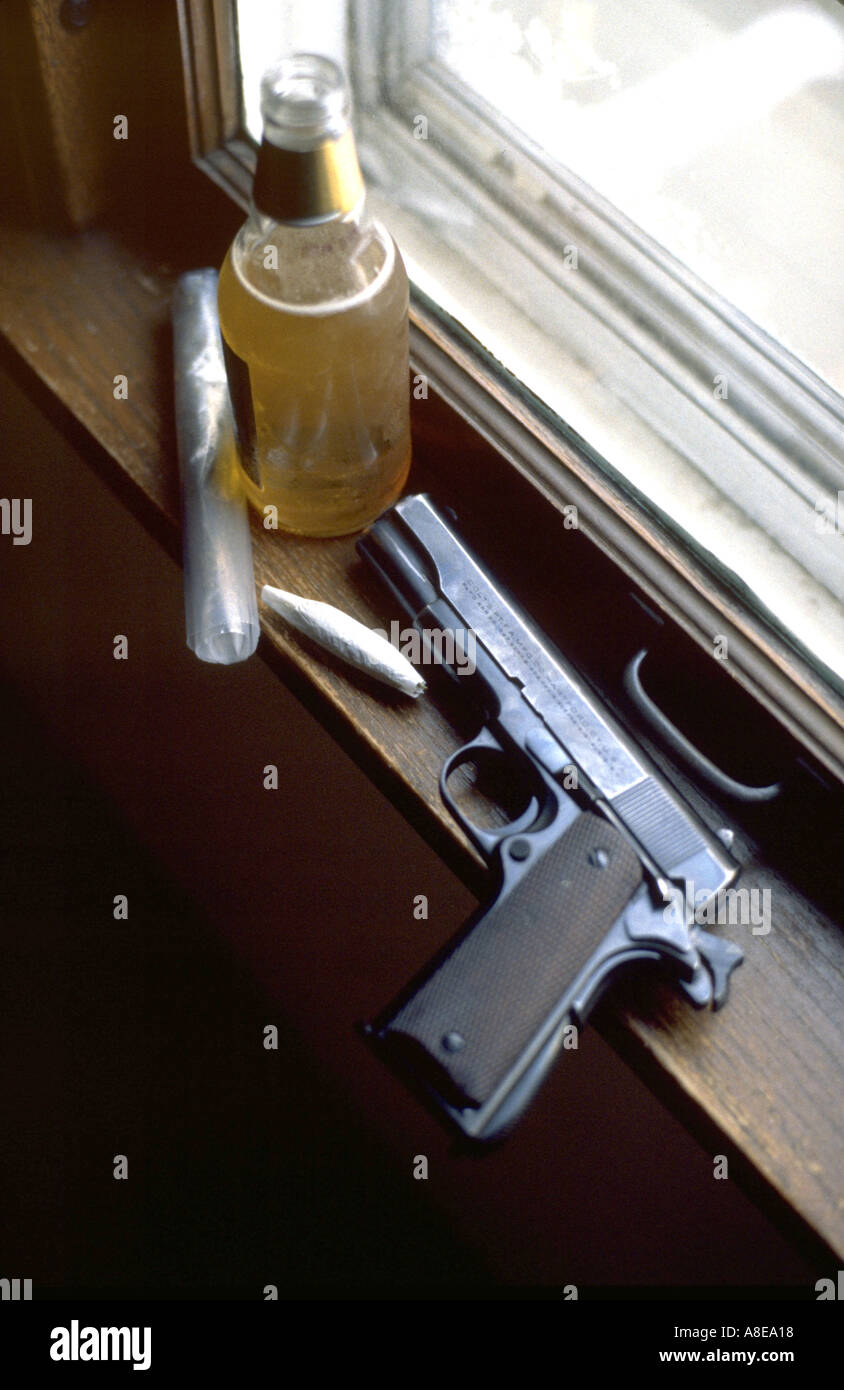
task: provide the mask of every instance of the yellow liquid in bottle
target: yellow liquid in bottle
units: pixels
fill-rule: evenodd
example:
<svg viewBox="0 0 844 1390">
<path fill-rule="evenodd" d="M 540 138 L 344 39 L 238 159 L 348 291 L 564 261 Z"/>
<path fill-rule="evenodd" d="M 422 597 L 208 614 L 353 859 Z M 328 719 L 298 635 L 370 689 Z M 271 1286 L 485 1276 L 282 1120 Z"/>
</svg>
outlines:
<svg viewBox="0 0 844 1390">
<path fill-rule="evenodd" d="M 233 242 L 219 275 L 218 305 L 240 445 L 244 489 L 254 507 L 283 530 L 313 536 L 342 535 L 362 529 L 399 496 L 410 466 L 408 351 L 408 280 L 399 254 L 388 234 L 378 230 L 348 256 L 341 228 L 312 229 L 291 248 L 291 235 L 283 233 L 278 258 L 284 257 L 283 301 L 278 298 L 280 278 L 264 265 L 273 234 Z M 325 299 L 325 284 L 336 292 Z"/>
</svg>

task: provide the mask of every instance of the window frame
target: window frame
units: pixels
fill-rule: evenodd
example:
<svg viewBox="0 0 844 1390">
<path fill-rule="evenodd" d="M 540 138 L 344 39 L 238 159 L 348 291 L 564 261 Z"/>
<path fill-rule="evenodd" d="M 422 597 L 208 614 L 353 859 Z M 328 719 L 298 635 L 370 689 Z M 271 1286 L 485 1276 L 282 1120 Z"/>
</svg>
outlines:
<svg viewBox="0 0 844 1390">
<path fill-rule="evenodd" d="M 483 346 L 414 288 L 411 300 L 411 358 L 414 370 L 425 373 L 434 389 L 486 439 L 560 511 L 574 502 L 581 527 L 665 613 L 681 625 L 705 652 L 712 653 L 715 638 L 727 636 L 730 674 L 839 779 L 844 781 L 844 703 L 831 673 L 823 673 L 789 633 L 779 630 L 773 615 L 760 615 L 732 574 L 714 566 L 678 535 L 640 493 L 636 493 L 581 437 L 563 427 L 547 408 L 504 371 L 496 370 Z M 237 53 L 236 0 L 178 0 L 191 149 L 194 162 L 244 209 L 248 208 L 256 157 L 232 76 Z M 351 72 L 356 99 L 365 121 L 381 82 L 379 59 Z M 373 11 L 364 3 L 350 11 L 360 47 L 369 42 Z M 412 0 L 417 19 L 427 8 L 426 0 Z"/>
</svg>

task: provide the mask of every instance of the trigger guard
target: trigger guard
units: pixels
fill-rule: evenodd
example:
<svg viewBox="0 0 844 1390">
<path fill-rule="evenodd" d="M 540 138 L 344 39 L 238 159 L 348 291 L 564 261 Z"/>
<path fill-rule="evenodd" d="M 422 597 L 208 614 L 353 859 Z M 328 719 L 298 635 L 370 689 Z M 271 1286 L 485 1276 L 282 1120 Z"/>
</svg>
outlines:
<svg viewBox="0 0 844 1390">
<path fill-rule="evenodd" d="M 494 831 L 482 829 L 463 814 L 448 790 L 448 780 L 454 771 L 466 763 L 474 761 L 477 753 L 496 752 L 505 757 L 504 749 L 492 733 L 484 727 L 472 742 L 460 747 L 447 761 L 440 772 L 439 785 L 441 797 L 450 812 L 476 847 L 488 857 L 492 856 L 503 840 L 528 830 L 539 817 L 542 807 L 537 796 L 532 793 L 527 808 L 516 819 Z"/>
</svg>

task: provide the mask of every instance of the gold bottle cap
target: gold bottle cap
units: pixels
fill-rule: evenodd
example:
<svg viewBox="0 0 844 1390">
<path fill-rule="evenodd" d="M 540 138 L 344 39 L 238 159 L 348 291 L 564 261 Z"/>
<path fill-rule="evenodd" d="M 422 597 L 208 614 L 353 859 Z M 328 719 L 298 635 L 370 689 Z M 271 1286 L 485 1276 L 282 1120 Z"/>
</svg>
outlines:
<svg viewBox="0 0 844 1390">
<path fill-rule="evenodd" d="M 301 54 L 285 59 L 266 73 L 262 82 L 262 110 L 264 130 L 255 177 L 253 196 L 256 209 L 279 222 L 304 225 L 325 221 L 352 211 L 364 193 L 350 121 L 350 101 L 348 88 L 340 68 L 330 60 L 317 55 Z"/>
</svg>

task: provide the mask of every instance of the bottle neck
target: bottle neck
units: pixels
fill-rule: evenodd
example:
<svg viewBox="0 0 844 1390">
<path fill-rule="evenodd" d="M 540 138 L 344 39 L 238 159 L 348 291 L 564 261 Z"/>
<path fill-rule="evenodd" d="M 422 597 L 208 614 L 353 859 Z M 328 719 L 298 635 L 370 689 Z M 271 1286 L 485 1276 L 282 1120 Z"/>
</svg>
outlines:
<svg viewBox="0 0 844 1390">
<path fill-rule="evenodd" d="M 310 226 L 349 215 L 362 203 L 364 191 L 352 130 L 348 127 L 340 134 L 304 149 L 287 148 L 270 141 L 265 133 L 259 152 L 253 191 L 253 203 L 257 213 L 278 222 L 293 226 Z"/>
</svg>

